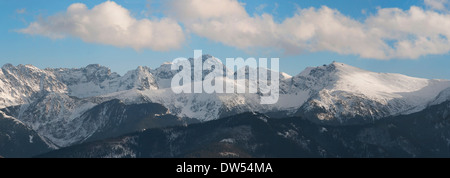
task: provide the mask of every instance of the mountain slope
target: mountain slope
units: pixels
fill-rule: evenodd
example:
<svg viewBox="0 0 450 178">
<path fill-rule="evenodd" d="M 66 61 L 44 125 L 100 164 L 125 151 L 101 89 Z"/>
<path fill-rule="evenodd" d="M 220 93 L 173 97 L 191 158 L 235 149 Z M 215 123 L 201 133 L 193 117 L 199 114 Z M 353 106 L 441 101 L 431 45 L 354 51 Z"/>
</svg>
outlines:
<svg viewBox="0 0 450 178">
<path fill-rule="evenodd" d="M 322 120 L 330 120 L 342 123 L 354 118 L 361 119 L 353 122 L 364 122 L 364 120 L 370 121 L 393 115 L 413 113 L 422 110 L 442 91 L 450 86 L 450 81 L 446 80 L 432 80 L 415 78 L 397 74 L 378 73 L 367 71 L 340 63 L 333 62 L 332 64 L 314 68 L 309 68 L 292 79 L 294 87 L 289 90 L 291 92 L 302 91 L 306 89 L 310 91 L 311 96 L 297 112 L 297 115 L 313 117 Z"/>
<path fill-rule="evenodd" d="M 128 105 L 119 100 L 115 99 L 106 101 L 99 104 L 92 103 L 88 101 L 59 94 L 50 93 L 30 104 L 6 109 L 13 115 L 17 115 L 34 130 L 60 147 L 68 146 L 86 141 L 108 138 L 149 128 L 188 124 L 196 121 L 192 119 L 188 119 L 182 120 L 175 116 L 169 114 L 167 109 L 163 106 L 159 104 L 151 103 L 134 104 Z"/>
<path fill-rule="evenodd" d="M 57 78 L 53 73 L 43 70 L 37 68 L 31 65 L 22 65 L 14 66 L 10 64 L 6 64 L 1 68 L 0 75 L 0 108 L 24 104 L 28 103 L 32 101 L 35 94 L 43 91 L 52 92 L 65 93 L 67 89 L 66 85 L 57 79 Z"/>
<path fill-rule="evenodd" d="M 0 155 L 8 158 L 15 157 L 30 157 L 35 155 L 40 154 L 53 150 L 54 146 L 48 142 L 47 142 L 33 130 L 20 121 L 14 118 L 7 115 L 3 112 L 0 111 Z"/>
<path fill-rule="evenodd" d="M 112 93 L 118 93 L 130 90 L 149 90 L 158 89 L 149 68 L 143 67 L 139 67 L 135 70 L 129 72 L 122 77 L 106 68 L 99 65 L 90 65 L 84 68 L 76 69 L 48 69 L 42 70 L 30 65 L 20 65 L 16 67 L 8 64 L 2 68 L 1 76 L 0 90 L 2 110 L 8 112 L 15 117 L 47 139 L 49 139 L 59 147 L 67 146 L 87 139 L 102 127 L 98 124 L 112 120 L 117 119 L 118 116 L 108 118 L 93 120 L 88 123 L 83 115 L 95 107 L 116 98 L 98 98 L 96 97 Z M 166 111 L 158 114 L 164 115 Z M 137 131 L 132 129 L 130 132 Z M 149 111 L 154 108 L 148 108 Z"/>
<path fill-rule="evenodd" d="M 261 114 L 247 113 L 214 121 L 190 125 L 186 127 L 175 127 L 163 129 L 152 129 L 116 138 L 74 146 L 51 152 L 39 157 L 450 157 L 450 100 L 438 105 L 432 106 L 420 112 L 408 115 L 399 116 L 377 121 L 371 124 L 343 126 L 332 126 L 311 122 L 307 119 L 295 118 L 273 119 Z"/>
</svg>

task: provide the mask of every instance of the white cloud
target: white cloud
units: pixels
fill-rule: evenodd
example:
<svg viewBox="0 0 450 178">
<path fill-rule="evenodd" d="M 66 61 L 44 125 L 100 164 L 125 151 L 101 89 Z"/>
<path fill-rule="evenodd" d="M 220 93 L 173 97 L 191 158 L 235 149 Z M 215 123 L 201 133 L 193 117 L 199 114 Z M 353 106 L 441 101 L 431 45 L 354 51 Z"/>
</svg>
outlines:
<svg viewBox="0 0 450 178">
<path fill-rule="evenodd" d="M 259 16 L 255 18 L 250 17 L 245 10 L 245 8 L 237 0 L 210 0 L 206 1 L 202 0 L 171 0 L 169 6 L 170 10 L 169 15 L 182 22 L 189 32 L 192 32 L 200 36 L 206 37 L 212 40 L 224 43 L 228 45 L 244 48 L 251 47 L 257 42 L 266 41 L 263 43 L 268 43 L 272 40 L 273 36 L 263 36 L 271 31 L 270 26 L 265 26 L 267 22 L 273 22 L 272 17 L 268 15 Z"/>
<path fill-rule="evenodd" d="M 168 15 L 182 22 L 188 31 L 209 39 L 242 49 L 258 47 L 281 49 L 287 53 L 294 54 L 306 51 L 331 51 L 341 54 L 354 54 L 366 58 L 384 59 L 401 58 L 414 59 L 424 55 L 433 54 L 442 54 L 450 52 L 450 18 L 448 14 L 431 10 L 426 10 L 413 6 L 408 10 L 393 8 L 378 9 L 378 13 L 362 21 L 355 20 L 342 14 L 337 10 L 326 7 L 316 8 L 299 9 L 294 16 L 286 19 L 280 23 L 275 22 L 271 14 L 266 14 L 250 16 L 245 10 L 244 5 L 235 0 L 171 0 L 169 4 Z"/>
<path fill-rule="evenodd" d="M 56 39 L 68 36 L 78 37 L 87 42 L 106 44 L 122 47 L 131 47 L 135 49 L 151 49 L 161 51 L 177 48 L 185 41 L 185 33 L 177 21 L 183 23 L 185 31 L 214 41 L 245 50 L 250 48 L 277 49 L 289 54 L 298 54 L 304 52 L 330 51 L 342 54 L 350 54 L 357 55 L 363 58 L 386 59 L 399 58 L 412 59 L 431 54 L 447 54 L 450 50 L 450 14 L 442 9 L 439 4 L 445 5 L 447 0 L 424 1 L 429 8 L 425 9 L 414 6 L 407 10 L 395 8 L 379 8 L 377 13 L 362 20 L 356 20 L 342 14 L 338 10 L 329 8 L 325 6 L 318 8 L 299 8 L 294 15 L 279 22 L 275 21 L 272 15 L 267 13 L 250 15 L 245 9 L 245 5 L 235 0 L 170 0 L 165 4 L 168 9 L 166 13 L 168 17 L 154 20 L 145 19 L 139 20 L 133 18 L 128 10 L 113 2 L 107 1 L 90 9 L 80 3 L 72 4 L 64 13 L 40 19 L 30 24 L 27 28 L 19 30 L 19 32 L 36 35 L 41 35 Z"/>
<path fill-rule="evenodd" d="M 448 4 L 448 0 L 424 0 L 425 5 L 433 9 L 439 10 L 443 10 L 445 9 L 447 4 Z"/>
<path fill-rule="evenodd" d="M 386 53 L 388 58 L 417 58 L 424 55 L 431 54 L 444 54 L 450 52 L 450 30 L 450 14 L 444 14 L 433 11 L 427 11 L 413 5 L 410 9 L 405 11 L 400 9 L 394 8 L 380 9 L 377 15 L 369 18 L 366 21 L 366 25 L 369 30 L 369 35 L 378 36 L 378 38 L 385 40 L 385 43 L 390 40 L 395 42 L 390 53 Z"/>
<path fill-rule="evenodd" d="M 168 0 L 168 6 L 170 9 L 170 16 L 173 16 L 180 20 L 184 22 L 188 22 L 200 20 L 217 19 L 231 19 L 243 17 L 248 15 L 244 8 L 242 4 L 235 0 L 174 0 Z"/>
<path fill-rule="evenodd" d="M 292 17 L 285 20 L 275 28 L 278 29 L 278 38 L 272 43 L 277 44 L 281 44 L 282 49 L 286 50 L 290 53 L 300 52 L 304 50 L 311 51 L 331 51 L 343 54 L 356 54 L 366 58 L 385 58 L 386 46 L 383 45 L 383 41 L 376 37 L 371 35 L 368 35 L 364 25 L 341 14 L 339 11 L 324 6 L 319 9 L 312 8 L 299 10 L 297 14 Z"/>
<path fill-rule="evenodd" d="M 85 4 L 79 3 L 72 4 L 65 13 L 60 14 L 40 19 L 36 22 L 32 22 L 27 28 L 19 30 L 19 32 L 35 35 L 41 35 L 53 38 L 63 38 L 67 36 L 80 37 L 83 41 L 111 45 L 121 47 L 131 47 L 137 50 L 142 49 L 150 49 L 160 51 L 171 50 L 169 49 L 179 48 L 185 39 L 184 33 L 181 27 L 176 21 L 169 18 L 165 18 L 153 20 L 146 19 L 138 20 L 132 17 L 127 9 L 111 1 L 107 1 L 90 9 L 87 8 Z"/>
</svg>

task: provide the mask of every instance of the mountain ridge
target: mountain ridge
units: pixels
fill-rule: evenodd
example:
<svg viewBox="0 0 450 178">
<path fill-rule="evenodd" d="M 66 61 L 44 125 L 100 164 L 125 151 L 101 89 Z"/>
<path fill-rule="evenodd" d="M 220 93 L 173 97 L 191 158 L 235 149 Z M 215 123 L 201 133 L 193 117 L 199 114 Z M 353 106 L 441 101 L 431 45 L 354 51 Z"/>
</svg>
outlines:
<svg viewBox="0 0 450 178">
<path fill-rule="evenodd" d="M 371 72 L 341 63 L 334 62 L 328 65 L 307 68 L 297 75 L 280 77 L 280 90 L 279 103 L 272 105 L 260 105 L 259 100 L 260 95 L 251 93 L 213 94 L 200 93 L 190 94 L 174 94 L 170 88 L 170 80 L 177 71 L 170 70 L 170 63 L 165 63 L 155 69 L 140 66 L 122 76 L 113 72 L 109 68 L 96 64 L 74 69 L 61 68 L 53 69 L 48 68 L 43 70 L 31 65 L 17 65 L 5 64 L 0 72 L 0 110 L 8 111 L 16 118 L 59 147 L 65 147 L 88 140 L 95 133 L 104 133 L 108 135 L 116 135 L 123 132 L 103 132 L 97 129 L 111 127 L 95 124 L 94 120 L 88 121 L 86 113 L 93 113 L 97 106 L 109 106 L 113 108 L 121 108 L 120 112 L 127 113 L 125 117 L 130 117 L 129 106 L 140 105 L 143 113 L 150 113 L 151 109 L 146 104 L 158 104 L 164 107 L 158 115 L 172 118 L 173 122 L 179 125 L 194 122 L 205 122 L 247 112 L 257 112 L 288 117 L 299 116 L 315 122 L 326 124 L 341 125 L 370 123 L 379 119 L 418 112 L 428 107 L 445 102 L 450 99 L 450 80 L 433 80 L 410 77 L 403 75 Z M 105 108 L 97 117 L 107 116 L 105 123 L 124 124 L 128 121 L 117 117 L 121 114 L 113 114 L 113 110 Z M 204 54 L 203 61 L 212 56 Z M 119 101 L 109 105 L 104 104 L 115 100 Z M 226 83 L 234 80 L 225 78 Z M 216 58 L 213 63 L 221 63 Z M 203 71 L 204 75 L 211 71 Z M 120 122 L 108 122 L 116 120 Z M 132 129 L 126 132 L 136 131 Z"/>
</svg>

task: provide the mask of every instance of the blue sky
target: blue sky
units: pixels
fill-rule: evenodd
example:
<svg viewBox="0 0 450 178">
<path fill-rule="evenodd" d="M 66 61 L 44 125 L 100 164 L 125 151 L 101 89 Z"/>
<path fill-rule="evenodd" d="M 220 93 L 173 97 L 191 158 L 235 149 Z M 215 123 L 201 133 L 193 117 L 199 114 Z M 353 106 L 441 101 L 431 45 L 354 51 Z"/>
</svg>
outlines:
<svg viewBox="0 0 450 178">
<path fill-rule="evenodd" d="M 439 28 L 450 23 L 448 4 L 447 0 L 404 0 L 400 1 L 384 0 L 345 0 L 341 1 L 321 0 L 299 0 L 295 1 L 253 0 L 245 1 L 223 0 L 218 8 L 215 4 L 196 4 L 194 0 L 183 1 L 183 7 L 200 8 L 202 13 L 177 8 L 178 0 L 165 1 L 127 0 L 118 0 L 113 4 L 101 0 L 81 1 L 39 0 L 4 1 L 0 2 L 0 65 L 11 63 L 15 65 L 22 64 L 32 64 L 40 68 L 53 67 L 82 67 L 92 63 L 96 63 L 109 67 L 114 71 L 122 74 L 141 65 L 156 68 L 164 62 L 169 61 L 181 56 L 186 57 L 193 56 L 193 49 L 202 49 L 204 54 L 210 54 L 221 59 L 228 57 L 280 57 L 280 70 L 291 75 L 299 74 L 305 67 L 326 64 L 336 61 L 377 72 L 399 73 L 416 77 L 450 79 L 449 40 L 450 34 Z M 101 19 L 111 16 L 102 12 L 117 13 L 113 10 L 127 10 L 129 17 L 125 12 L 124 24 L 134 23 L 141 27 L 157 32 L 150 34 L 142 30 L 130 31 L 127 37 L 108 30 L 112 22 Z M 94 23 L 86 23 L 72 19 L 79 16 L 93 19 L 98 17 L 101 21 Z M 225 29 L 212 29 L 211 25 L 219 23 L 230 27 Z M 66 10 L 70 7 L 81 10 L 71 14 Z M 111 39 L 99 37 L 99 33 L 111 35 Z M 83 33 L 73 29 L 73 24 L 78 24 L 77 28 L 84 29 Z M 274 24 L 274 30 L 266 30 L 267 24 Z M 434 19 L 435 24 L 416 18 Z M 99 5 L 105 5 L 97 11 L 91 9 Z M 85 7 L 72 5 L 78 2 L 84 3 Z M 33 23 L 40 28 L 31 28 Z M 393 19 L 404 19 L 389 23 Z M 286 19 L 293 20 L 289 24 Z M 146 35 L 152 35 L 147 40 Z"/>
</svg>

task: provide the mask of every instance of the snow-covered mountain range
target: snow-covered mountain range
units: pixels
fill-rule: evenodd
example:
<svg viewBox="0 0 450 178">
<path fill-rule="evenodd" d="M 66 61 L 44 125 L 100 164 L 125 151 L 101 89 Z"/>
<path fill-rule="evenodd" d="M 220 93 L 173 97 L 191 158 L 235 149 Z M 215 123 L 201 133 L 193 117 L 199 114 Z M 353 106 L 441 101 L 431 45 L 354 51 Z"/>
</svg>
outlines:
<svg viewBox="0 0 450 178">
<path fill-rule="evenodd" d="M 205 93 L 185 94 L 174 94 L 170 87 L 171 78 L 178 72 L 171 69 L 171 63 L 165 63 L 158 68 L 139 67 L 121 76 L 107 68 L 99 65 L 92 65 L 77 69 L 40 69 L 30 65 L 4 65 L 0 73 L 0 109 L 7 115 L 15 118 L 36 132 L 47 142 L 58 147 L 64 147 L 96 138 L 104 138 L 101 134 L 112 135 L 146 129 L 138 126 L 143 124 L 147 127 L 155 127 L 208 121 L 245 112 L 253 112 L 264 113 L 268 115 L 301 116 L 316 122 L 343 124 L 365 123 L 391 116 L 414 113 L 433 105 L 442 103 L 450 99 L 450 80 L 433 80 L 410 77 L 398 74 L 378 73 L 367 71 L 341 63 L 333 62 L 332 64 L 308 68 L 296 76 L 290 76 L 284 73 L 271 72 L 280 76 L 280 95 L 278 103 L 271 105 L 261 105 L 259 93 L 233 94 L 209 94 Z M 233 79 L 224 77 L 224 81 L 234 83 Z M 204 61 L 212 56 L 206 55 L 202 57 Z M 214 63 L 222 65 L 217 58 Z M 203 71 L 203 76 L 212 71 Z M 126 127 L 121 130 L 114 127 Z M 224 72 L 232 72 L 228 68 Z"/>
</svg>

